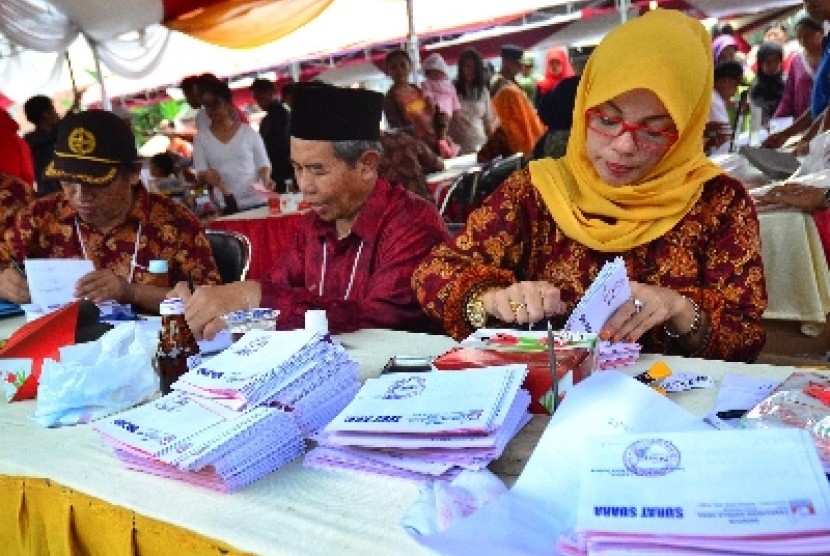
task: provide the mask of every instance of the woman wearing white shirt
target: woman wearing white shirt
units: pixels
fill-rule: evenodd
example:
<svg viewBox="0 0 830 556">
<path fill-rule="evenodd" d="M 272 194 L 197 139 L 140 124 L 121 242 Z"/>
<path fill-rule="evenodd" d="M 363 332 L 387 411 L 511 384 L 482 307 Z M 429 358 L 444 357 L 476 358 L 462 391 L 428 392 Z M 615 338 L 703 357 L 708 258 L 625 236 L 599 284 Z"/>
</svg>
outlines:
<svg viewBox="0 0 830 556">
<path fill-rule="evenodd" d="M 234 198 L 239 209 L 244 210 L 264 203 L 264 199 L 257 195 L 251 185 L 260 180 L 269 191 L 275 188 L 270 176 L 270 164 L 264 144 L 259 134 L 246 124 L 240 122 L 231 99 L 231 91 L 223 82 L 208 84 L 202 92 L 202 103 L 211 122 L 210 127 L 197 134 L 194 143 L 194 168 L 200 181 L 220 191 L 226 197 L 226 207 L 231 194 Z"/>
</svg>

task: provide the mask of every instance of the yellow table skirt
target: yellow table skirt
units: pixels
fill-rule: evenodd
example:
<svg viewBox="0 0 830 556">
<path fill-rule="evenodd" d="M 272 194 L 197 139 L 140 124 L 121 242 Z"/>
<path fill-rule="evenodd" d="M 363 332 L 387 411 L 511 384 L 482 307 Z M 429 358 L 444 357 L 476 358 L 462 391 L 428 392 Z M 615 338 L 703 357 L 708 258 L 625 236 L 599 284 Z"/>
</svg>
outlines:
<svg viewBox="0 0 830 556">
<path fill-rule="evenodd" d="M 56 483 L 50 479 L 0 476 L 0 545 L 5 555 L 94 556 L 144 556 L 182 554 L 193 555 L 246 555 L 251 553 L 238 551 L 227 545 L 183 528 L 145 517 L 125 508 L 113 505 Z"/>
</svg>

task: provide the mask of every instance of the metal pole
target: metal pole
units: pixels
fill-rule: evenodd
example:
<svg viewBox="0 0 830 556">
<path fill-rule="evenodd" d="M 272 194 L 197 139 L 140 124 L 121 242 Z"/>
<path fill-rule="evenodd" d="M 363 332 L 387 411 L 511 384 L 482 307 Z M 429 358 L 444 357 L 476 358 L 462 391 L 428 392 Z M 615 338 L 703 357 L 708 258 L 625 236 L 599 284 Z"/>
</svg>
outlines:
<svg viewBox="0 0 830 556">
<path fill-rule="evenodd" d="M 626 23 L 627 21 L 628 12 L 630 4 L 630 0 L 616 0 L 618 9 L 620 13 L 620 17 L 621 23 Z"/>
<path fill-rule="evenodd" d="M 112 103 L 106 92 L 103 75 L 102 73 L 99 55 L 96 42 L 88 36 L 84 36 L 90 46 L 92 52 L 95 65 L 96 76 L 99 83 L 101 95 L 101 101 L 102 107 L 106 110 L 112 110 Z"/>
<path fill-rule="evenodd" d="M 415 28 L 414 19 L 414 0 L 407 0 L 408 34 L 407 50 L 412 61 L 412 80 L 416 85 L 421 83 L 420 74 L 420 61 L 418 40 Z"/>
</svg>

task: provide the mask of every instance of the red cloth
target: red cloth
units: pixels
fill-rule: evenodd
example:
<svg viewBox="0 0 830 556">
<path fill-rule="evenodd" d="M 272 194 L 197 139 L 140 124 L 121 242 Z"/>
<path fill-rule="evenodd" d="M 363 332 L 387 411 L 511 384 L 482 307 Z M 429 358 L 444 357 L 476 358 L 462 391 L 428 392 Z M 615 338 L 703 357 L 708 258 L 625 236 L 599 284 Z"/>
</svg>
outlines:
<svg viewBox="0 0 830 556">
<path fill-rule="evenodd" d="M 330 332 L 338 333 L 367 328 L 379 328 L 428 331 L 433 329 L 416 301 L 410 280 L 415 267 L 435 245 L 448 239 L 448 231 L 435 206 L 401 187 L 380 178 L 360 211 L 347 237 L 337 240 L 334 222 L 322 222 L 314 212 L 306 213 L 294 234 L 290 246 L 282 255 L 262 284 L 262 305 L 280 310 L 278 326 L 284 329 L 304 327 L 304 312 L 309 309 L 325 309 L 327 313 Z M 323 274 L 322 296 L 320 283 Z"/>
<path fill-rule="evenodd" d="M 0 358 L 29 358 L 33 359 L 32 372 L 15 394 L 11 401 L 17 401 L 35 398 L 44 357 L 59 360 L 59 348 L 74 344 L 80 303 L 75 302 L 28 323 L 13 333 L 6 344 L 0 352 Z"/>
<path fill-rule="evenodd" d="M 18 177 L 31 186 L 34 182 L 34 168 L 32 156 L 28 143 L 18 135 L 19 126 L 8 114 L 5 110 L 0 109 L 0 173 Z"/>
<path fill-rule="evenodd" d="M 815 212 L 812 215 L 817 228 L 827 262 L 830 264 L 830 209 L 827 209 Z"/>
<path fill-rule="evenodd" d="M 247 236 L 252 246 L 252 256 L 247 277 L 253 280 L 260 280 L 266 276 L 268 272 L 284 255 L 290 249 L 291 241 L 302 220 L 302 216 L 299 212 L 258 218 L 218 220 L 211 222 L 208 227 L 215 230 L 225 230 L 238 232 Z"/>
</svg>

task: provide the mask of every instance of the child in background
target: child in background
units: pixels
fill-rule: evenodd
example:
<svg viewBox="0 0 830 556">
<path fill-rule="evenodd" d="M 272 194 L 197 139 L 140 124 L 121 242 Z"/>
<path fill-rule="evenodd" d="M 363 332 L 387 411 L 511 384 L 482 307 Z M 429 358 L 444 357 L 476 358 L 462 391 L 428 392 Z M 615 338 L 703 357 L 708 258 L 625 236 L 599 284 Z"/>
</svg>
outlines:
<svg viewBox="0 0 830 556">
<path fill-rule="evenodd" d="M 452 158 L 458 154 L 460 146 L 453 143 L 448 133 L 450 122 L 460 113 L 461 107 L 456 90 L 449 78 L 449 69 L 443 57 L 438 53 L 433 53 L 424 60 L 423 69 L 426 79 L 422 85 L 422 89 L 425 97 L 432 101 L 436 111 L 434 125 L 438 141 L 439 154 L 443 158 Z"/>
<path fill-rule="evenodd" d="M 175 170 L 175 161 L 170 152 L 163 152 L 152 156 L 149 161 L 149 168 L 151 179 L 148 187 L 151 191 L 162 194 L 169 197 L 181 192 L 182 188 L 182 183 Z"/>
</svg>

